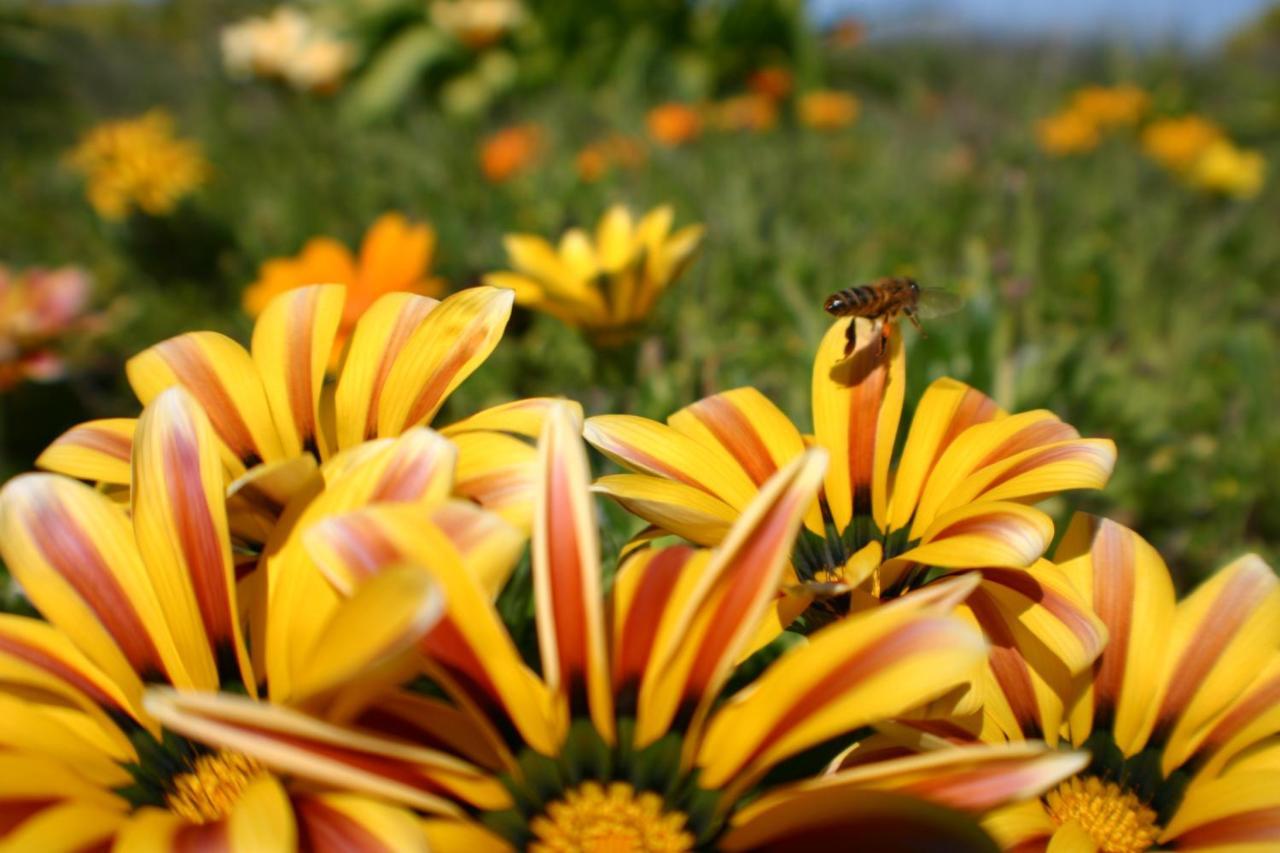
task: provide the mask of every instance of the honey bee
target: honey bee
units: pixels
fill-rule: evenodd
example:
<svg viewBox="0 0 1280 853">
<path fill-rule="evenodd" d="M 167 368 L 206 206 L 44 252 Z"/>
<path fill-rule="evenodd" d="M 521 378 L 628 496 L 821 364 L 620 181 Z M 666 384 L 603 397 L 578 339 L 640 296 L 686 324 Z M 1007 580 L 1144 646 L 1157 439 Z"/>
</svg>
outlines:
<svg viewBox="0 0 1280 853">
<path fill-rule="evenodd" d="M 919 321 L 921 317 L 927 318 L 946 314 L 958 309 L 962 303 L 961 297 L 948 291 L 931 288 L 923 288 L 913 279 L 905 277 L 882 277 L 867 284 L 857 285 L 832 294 L 824 301 L 824 310 L 837 317 L 867 318 L 877 325 L 880 331 L 878 355 L 882 355 L 887 345 L 892 323 L 902 313 L 923 336 L 924 331 Z M 844 357 L 851 355 L 857 345 L 857 325 L 855 321 L 848 326 Z"/>
</svg>

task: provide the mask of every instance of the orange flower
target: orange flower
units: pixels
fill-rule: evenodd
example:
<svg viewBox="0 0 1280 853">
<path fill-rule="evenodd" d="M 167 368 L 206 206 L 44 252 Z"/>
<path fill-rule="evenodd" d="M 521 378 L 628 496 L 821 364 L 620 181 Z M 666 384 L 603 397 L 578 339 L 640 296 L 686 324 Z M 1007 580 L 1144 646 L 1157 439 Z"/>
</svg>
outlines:
<svg viewBox="0 0 1280 853">
<path fill-rule="evenodd" d="M 1216 123 L 1196 115 L 1188 115 L 1180 117 L 1159 119 L 1149 124 L 1143 132 L 1141 142 L 1145 153 L 1166 168 L 1179 173 L 1184 173 L 1192 169 L 1205 152 L 1214 144 L 1224 139 L 1224 133 Z"/>
<path fill-rule="evenodd" d="M 434 230 L 426 223 L 412 223 L 399 213 L 389 212 L 379 217 L 367 231 L 357 258 L 346 246 L 334 239 L 322 236 L 311 239 L 296 256 L 270 259 L 260 266 L 258 279 L 243 292 L 242 305 L 250 315 L 257 316 L 278 294 L 303 286 L 318 284 L 341 284 L 347 286 L 347 296 L 333 353 L 333 364 L 342 353 L 348 336 L 365 310 L 380 297 L 391 292 L 407 292 L 431 296 L 442 294 L 444 282 L 428 275 L 437 239 Z"/>
<path fill-rule="evenodd" d="M 649 134 L 655 141 L 668 146 L 676 146 L 695 140 L 702 132 L 702 116 L 693 106 L 679 102 L 668 102 L 652 109 L 647 113 L 646 122 Z"/>
<path fill-rule="evenodd" d="M 760 132 L 770 129 L 777 124 L 777 107 L 774 100 L 761 94 L 746 94 L 729 98 L 719 103 L 715 111 L 715 120 L 718 127 L 723 130 L 740 130 Z"/>
<path fill-rule="evenodd" d="M 1136 124 L 1146 110 L 1149 102 L 1149 97 L 1146 92 L 1135 86 L 1126 84 L 1112 87 L 1090 86 L 1077 90 L 1072 99 L 1070 110 L 1090 120 L 1099 128 L 1130 126 Z"/>
<path fill-rule="evenodd" d="M 534 124 L 526 123 L 511 126 L 495 132 L 484 141 L 480 153 L 481 168 L 486 178 L 494 183 L 507 181 L 528 170 L 535 162 L 543 148 L 544 136 L 542 129 Z"/>
<path fill-rule="evenodd" d="M 801 122 L 814 129 L 827 130 L 843 128 L 855 122 L 860 112 L 860 103 L 857 97 L 849 93 L 832 90 L 818 90 L 802 94 L 798 104 L 798 115 Z"/>
<path fill-rule="evenodd" d="M 786 68 L 779 66 L 766 66 L 755 71 L 748 80 L 748 88 L 755 94 L 775 100 L 785 99 L 792 91 L 794 81 L 792 73 Z"/>
<path fill-rule="evenodd" d="M 640 142 L 622 134 L 610 134 L 582 148 L 574 160 L 579 177 L 583 182 L 592 183 L 599 180 L 615 167 L 638 168 L 645 162 L 646 156 L 645 150 Z"/>
<path fill-rule="evenodd" d="M 1098 126 L 1091 118 L 1073 110 L 1067 110 L 1039 120 L 1036 124 L 1035 131 L 1038 143 L 1043 150 L 1051 155 L 1060 156 L 1090 151 L 1098 145 L 1100 137 Z"/>
</svg>

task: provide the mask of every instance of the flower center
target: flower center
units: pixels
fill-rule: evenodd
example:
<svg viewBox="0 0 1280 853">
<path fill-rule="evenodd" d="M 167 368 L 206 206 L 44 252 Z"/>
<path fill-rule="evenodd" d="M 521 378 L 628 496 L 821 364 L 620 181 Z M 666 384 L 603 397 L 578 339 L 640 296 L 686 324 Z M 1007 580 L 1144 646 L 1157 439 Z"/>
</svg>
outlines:
<svg viewBox="0 0 1280 853">
<path fill-rule="evenodd" d="M 1113 782 L 1106 782 L 1096 777 L 1074 777 L 1062 783 L 1045 797 L 1047 810 L 1059 826 L 1074 820 L 1104 853 L 1138 853 L 1151 849 L 1161 832 L 1156 822 L 1156 813 L 1133 794 Z"/>
<path fill-rule="evenodd" d="M 665 853 L 692 849 L 695 839 L 685 828 L 687 817 L 682 813 L 665 811 L 662 797 L 652 792 L 636 793 L 630 784 L 619 782 L 609 783 L 607 788 L 596 782 L 586 782 L 546 808 L 545 813 L 530 821 L 530 828 L 538 838 L 529 848 L 536 853 L 549 853 L 563 851 L 589 851 L 593 853 Z"/>
<path fill-rule="evenodd" d="M 192 763 L 188 772 L 177 775 L 171 779 L 167 802 L 173 812 L 192 822 L 201 824 L 216 821 L 226 817 L 249 784 L 265 772 L 263 766 L 255 760 L 240 754 L 231 752 L 219 752 L 200 756 Z"/>
</svg>

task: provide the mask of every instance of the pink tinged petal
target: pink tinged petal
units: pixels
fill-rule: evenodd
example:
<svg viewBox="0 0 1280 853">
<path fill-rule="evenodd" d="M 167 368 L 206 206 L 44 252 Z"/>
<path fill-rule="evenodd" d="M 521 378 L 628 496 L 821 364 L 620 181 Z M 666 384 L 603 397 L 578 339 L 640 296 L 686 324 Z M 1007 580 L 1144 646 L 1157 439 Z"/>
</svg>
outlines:
<svg viewBox="0 0 1280 853">
<path fill-rule="evenodd" d="M 705 564 L 708 554 L 682 545 L 668 548 L 649 549 L 635 555 L 623 564 L 616 575 L 611 595 L 611 621 L 614 626 L 612 645 L 614 652 L 612 672 L 616 695 L 633 706 L 641 681 L 648 666 L 662 618 L 681 579 L 694 562 Z M 618 712 L 634 714 L 634 707 L 628 707 Z"/>
<path fill-rule="evenodd" d="M 505 521 L 521 531 L 528 531 L 532 525 L 533 507 L 537 492 L 538 460 L 536 448 L 524 440 L 504 433 L 484 431 L 454 433 L 451 439 L 458 448 L 458 463 L 453 493 L 500 515 Z"/>
<path fill-rule="evenodd" d="M 589 468 L 577 425 L 568 409 L 550 412 L 539 445 L 541 478 L 531 545 L 537 622 L 544 679 L 553 692 L 558 692 L 572 717 L 588 711 L 599 733 L 610 743 L 613 739 L 613 713 L 600 589 L 599 547 L 589 487 Z"/>
<path fill-rule="evenodd" d="M 301 849 L 314 853 L 422 853 L 428 852 L 427 838 L 417 825 L 417 821 L 411 813 L 376 801 L 347 794 L 311 794 L 294 797 L 293 806 L 298 822 Z"/>
<path fill-rule="evenodd" d="M 117 418 L 91 421 L 74 426 L 49 445 L 35 461 L 38 468 L 93 482 L 127 485 L 130 481 L 130 463 L 133 435 L 137 420 L 130 418 Z"/>
<path fill-rule="evenodd" d="M 241 681 L 253 695 L 257 685 L 241 632 L 224 497 L 223 471 L 214 434 L 205 415 L 185 389 L 173 388 L 161 393 L 145 410 L 139 422 L 134 460 L 133 517 L 138 547 L 161 602 L 185 664 L 197 688 L 214 689 L 228 673 L 218 673 L 219 660 L 224 654 L 234 656 Z"/>
</svg>

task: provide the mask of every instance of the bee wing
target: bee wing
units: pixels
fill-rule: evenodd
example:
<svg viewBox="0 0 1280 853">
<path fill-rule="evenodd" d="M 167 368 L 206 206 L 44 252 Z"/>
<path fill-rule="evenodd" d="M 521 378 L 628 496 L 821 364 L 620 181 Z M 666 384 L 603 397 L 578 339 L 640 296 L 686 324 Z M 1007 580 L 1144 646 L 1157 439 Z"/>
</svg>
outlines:
<svg viewBox="0 0 1280 853">
<path fill-rule="evenodd" d="M 921 288 L 917 301 L 916 310 L 921 318 L 928 319 L 942 316 L 956 312 L 964 305 L 964 298 L 958 294 L 946 290 L 934 288 Z"/>
</svg>

